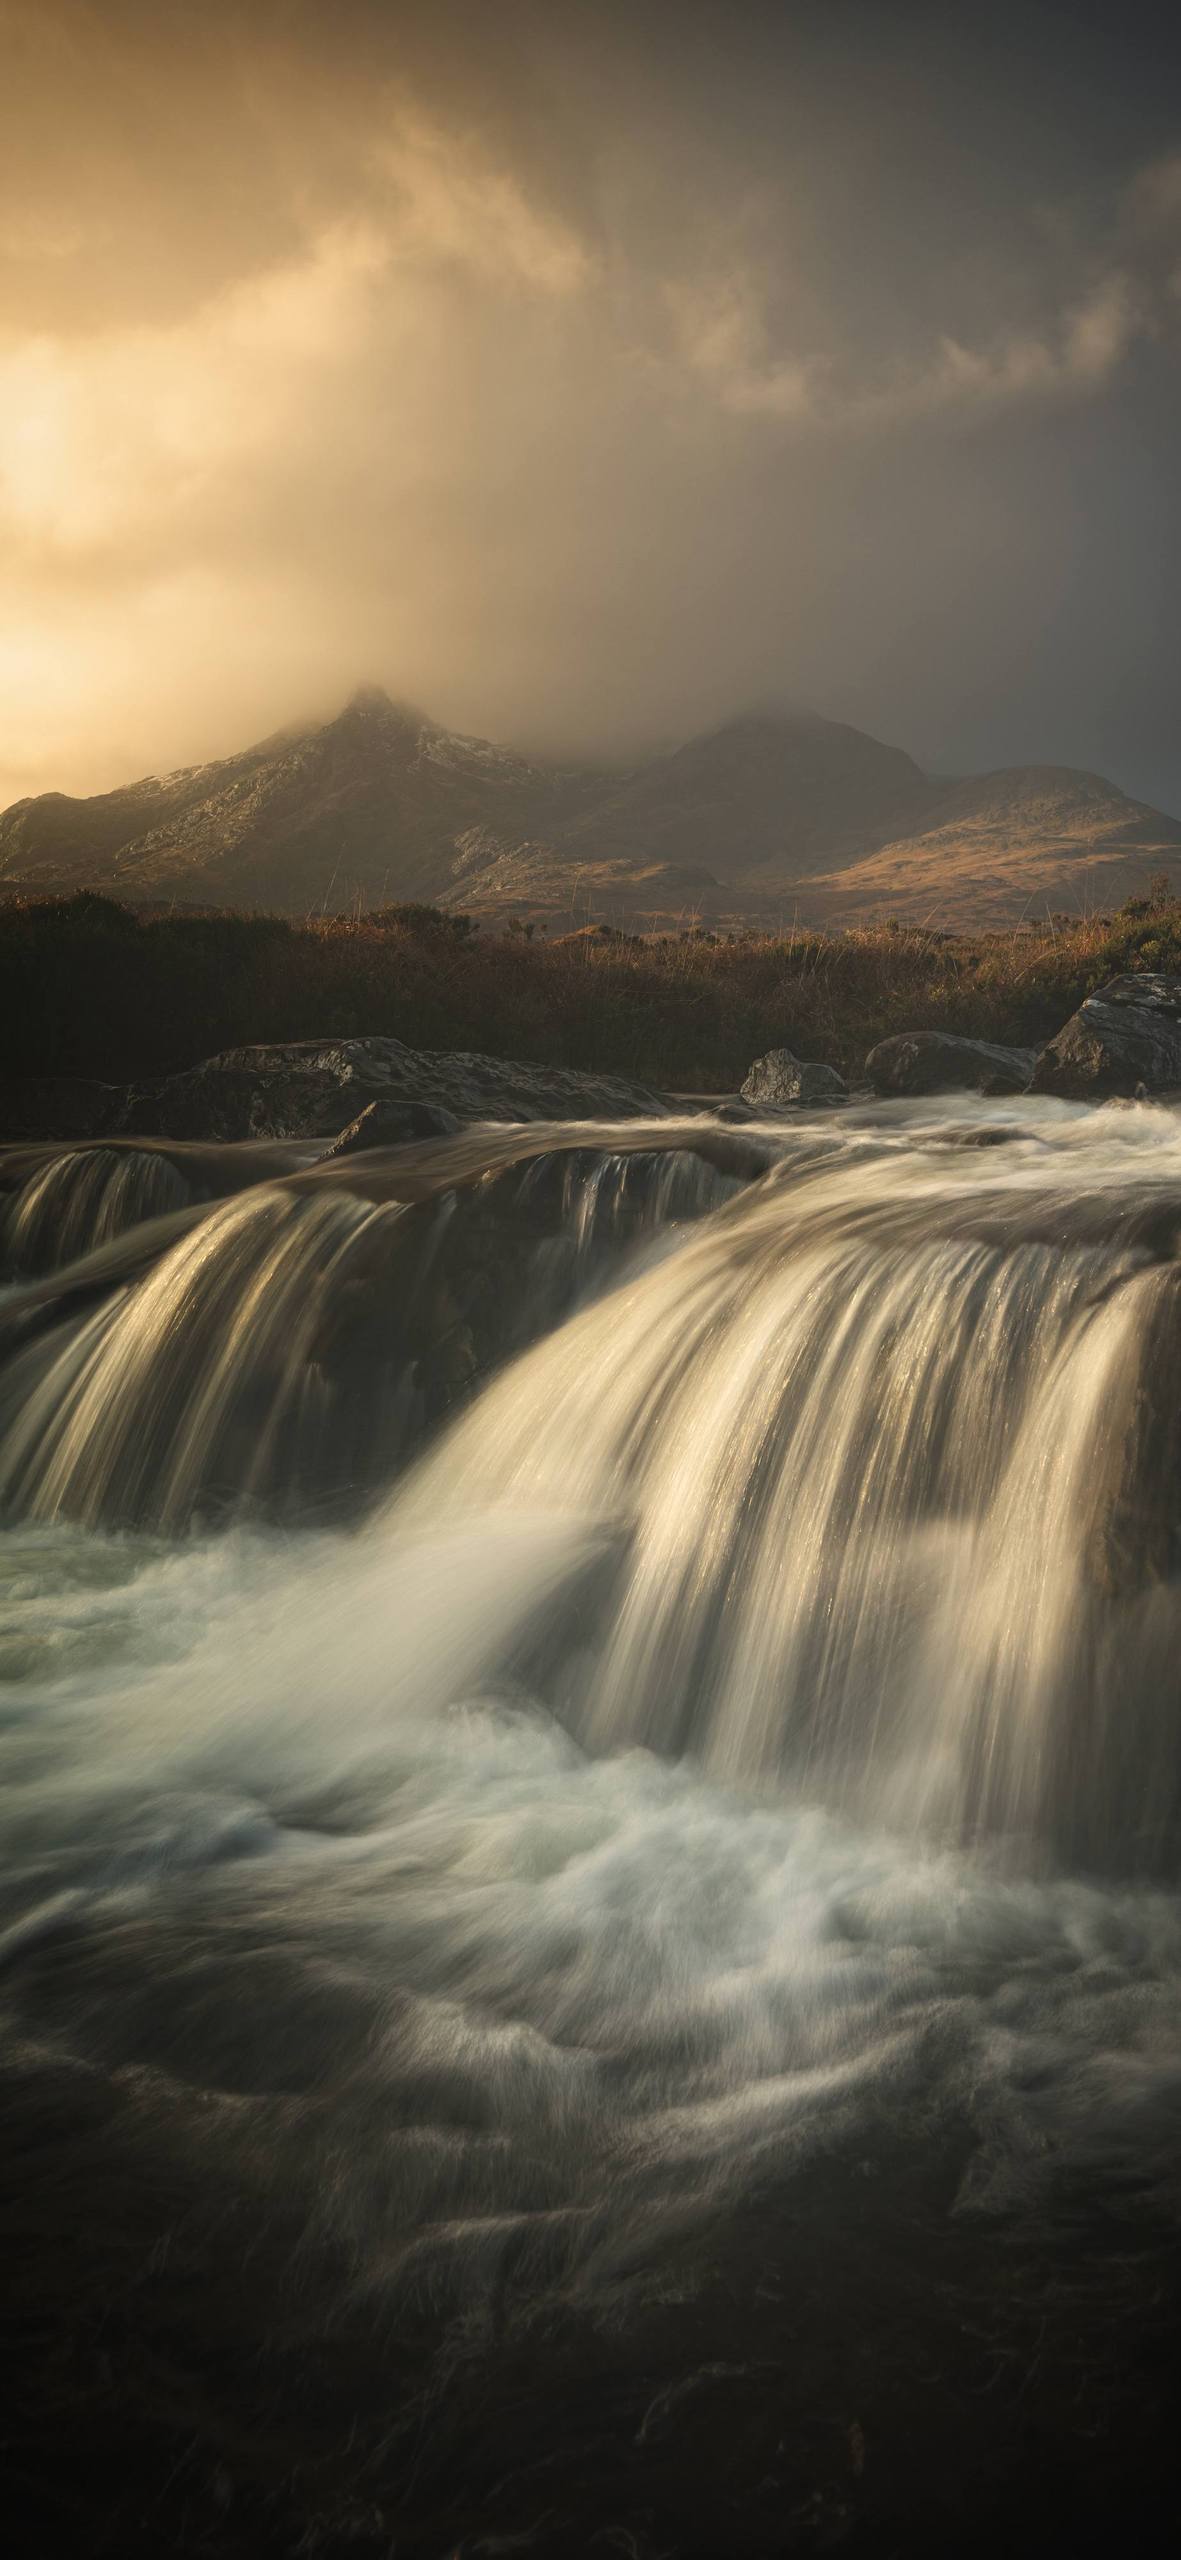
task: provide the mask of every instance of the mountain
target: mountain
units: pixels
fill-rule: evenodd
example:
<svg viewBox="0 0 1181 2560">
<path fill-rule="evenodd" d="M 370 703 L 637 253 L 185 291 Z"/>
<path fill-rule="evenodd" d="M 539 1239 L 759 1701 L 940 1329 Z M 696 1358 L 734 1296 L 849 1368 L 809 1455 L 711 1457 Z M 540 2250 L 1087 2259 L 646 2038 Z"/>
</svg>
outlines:
<svg viewBox="0 0 1181 2560">
<path fill-rule="evenodd" d="M 559 827 L 575 816 L 603 777 L 536 763 L 485 741 L 456 735 L 373 688 L 364 688 L 335 720 L 280 732 L 239 755 L 82 801 L 53 794 L 19 802 L 0 817 L 0 874 L 34 883 L 105 886 L 144 899 L 167 895 L 237 905 L 269 904 L 287 909 L 350 904 L 359 889 L 366 902 L 433 896 L 448 880 L 464 839 L 474 827 L 511 840 Z"/>
<path fill-rule="evenodd" d="M 566 828 L 565 844 L 602 860 L 701 862 L 730 882 L 782 884 L 817 864 L 859 852 L 885 828 L 922 815 L 933 788 L 910 755 L 843 724 L 812 716 L 785 714 L 740 717 L 630 775 Z"/>
<path fill-rule="evenodd" d="M 814 871 L 796 884 L 802 911 L 825 923 L 852 922 L 886 915 L 943 925 L 1004 926 L 1029 913 L 1106 911 L 1143 890 L 1151 873 L 1164 871 L 1181 895 L 1181 822 L 1127 795 L 1100 775 L 1069 767 L 1020 767 L 942 785 L 934 792 L 921 826 L 902 829 L 836 873 Z"/>
<path fill-rule="evenodd" d="M 1129 798 L 1101 776 L 1064 767 L 1027 767 L 956 780 L 930 777 L 903 751 L 838 722 L 788 713 L 741 717 L 626 772 L 558 765 L 455 732 L 367 687 L 333 720 L 286 729 L 237 755 L 84 800 L 53 793 L 20 802 L 0 816 L 0 882 L 27 887 L 101 886 L 146 904 L 162 898 L 303 912 L 422 898 L 494 920 L 607 921 L 643 925 L 862 921 L 884 915 L 948 925 L 1005 924 L 1028 910 L 1115 904 L 1163 867 L 1181 888 L 1181 822 Z"/>
</svg>

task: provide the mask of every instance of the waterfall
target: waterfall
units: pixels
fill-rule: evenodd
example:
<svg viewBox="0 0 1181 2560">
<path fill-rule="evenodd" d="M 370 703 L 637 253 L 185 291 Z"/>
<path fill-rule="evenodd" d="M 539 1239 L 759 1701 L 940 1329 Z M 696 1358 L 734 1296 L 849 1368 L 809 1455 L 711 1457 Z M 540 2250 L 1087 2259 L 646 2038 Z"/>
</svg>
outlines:
<svg viewBox="0 0 1181 2560">
<path fill-rule="evenodd" d="M 227 2445 L 274 2446 L 284 2478 L 317 2430 L 348 2493 L 339 2534 L 308 2511 L 282 2547 L 412 2549 L 667 2550 L 662 2485 L 730 2466 L 694 2552 L 728 2549 L 765 2482 L 749 2550 L 947 2547 L 945 2500 L 933 2540 L 863 2534 L 854 2501 L 891 2461 L 931 2480 L 930 2442 L 967 2478 L 972 2427 L 988 2426 L 1002 2476 L 1020 2423 L 1054 2507 L 1128 2408 L 1167 2468 L 1181 2026 L 1181 1113 L 945 1100 L 760 1122 L 484 1130 L 324 1164 L 244 1155 L 205 1169 L 222 1188 L 109 1233 L 99 1176 L 62 1174 L 58 1203 L 95 1181 L 83 1256 L 0 1299 L 0 2115 L 20 2349 L 47 2375 L 47 2462 L 83 2418 L 108 2456 L 98 2345 L 180 2410 L 170 2467 L 204 2436 L 216 2541 Z M 104 2549 L 157 2526 L 116 2443 L 130 2487 Z M 358 2428 L 384 2493 L 376 2540 L 356 2499 Z M 490 2485 L 458 2520 L 452 2490 L 476 2445 Z M 168 2547 L 212 2547 L 202 2513 L 185 2504 Z M 421 2464 L 441 2412 L 447 2422 L 425 2508 Z M 240 2500 L 234 2546 L 277 2518 Z"/>
<path fill-rule="evenodd" d="M 438 1149 L 425 1198 L 367 1198 L 374 1158 L 354 1186 L 334 1173 L 289 1184 L 263 1182 L 224 1201 L 131 1231 L 124 1263 L 111 1249 L 120 1209 L 137 1200 L 142 1221 L 165 1207 L 167 1164 L 146 1155 L 62 1157 L 25 1187 L 9 1217 L 27 1246 L 49 1237 L 51 1212 L 65 1204 L 67 1226 L 84 1218 L 95 1252 L 51 1289 L 17 1294 L 6 1315 L 18 1347 L 0 1374 L 0 1506 L 6 1515 L 179 1530 L 195 1517 L 246 1509 L 299 1517 L 318 1505 L 363 1497 L 390 1480 L 407 1455 L 497 1362 L 560 1317 L 619 1256 L 713 1209 L 736 1189 L 735 1177 L 687 1149 L 637 1150 L 631 1133 L 620 1148 L 581 1144 L 516 1160 L 502 1133 L 489 1137 L 482 1179 L 470 1181 L 470 1139 Z M 455 1159 L 466 1180 L 447 1181 Z"/>
<path fill-rule="evenodd" d="M 1155 1863 L 1173 1848 L 1181 1806 L 1176 1660 L 1181 1636 L 1177 1247 L 1181 1226 L 1181 1132 L 1167 1112 L 1030 1105 L 1004 1119 L 969 1102 L 766 1125 L 758 1158 L 722 1123 L 648 1140 L 571 1129 L 566 1146 L 502 1131 L 444 1142 L 411 1198 L 383 1197 L 382 1159 L 266 1183 L 159 1225 L 147 1269 L 96 1258 L 102 1289 L 64 1275 L 61 1317 L 39 1321 L 0 1373 L 0 1498 L 8 1516 L 175 1529 L 233 1512 L 297 1518 L 394 1491 L 373 1535 L 441 1537 L 472 1517 L 565 1518 L 615 1559 L 590 1605 L 584 1585 L 523 1670 L 580 1740 L 599 1753 L 636 1744 L 745 1787 L 800 1787 L 846 1813 L 957 1841 L 991 1834 L 1092 1863 Z"/>
<path fill-rule="evenodd" d="M 1091 1860 L 1152 1860 L 1174 1845 L 1181 1802 L 1181 1587 L 1171 1576 L 1181 1434 L 1158 1414 L 1181 1380 L 1174 1269 L 1158 1243 L 1181 1204 L 1181 1142 L 1173 1119 L 1037 1119 L 988 1150 L 946 1147 L 943 1128 L 852 1130 L 836 1149 L 787 1148 L 779 1174 L 719 1212 L 668 1258 L 576 1316 L 495 1382 L 398 1498 L 391 1519 L 416 1528 L 505 1507 L 612 1523 L 627 1545 L 610 1606 L 590 1638 L 581 1619 L 552 1693 L 562 1715 L 597 1750 L 638 1743 L 750 1786 L 787 1779 L 854 1813 L 957 1838 L 993 1831 Z"/>
<path fill-rule="evenodd" d="M 30 1174 L 8 1205 L 0 1234 L 4 1260 L 12 1275 L 19 1278 L 55 1271 L 151 1218 L 185 1206 L 201 1193 L 171 1159 L 146 1148 L 90 1147 L 52 1155 Z"/>
<path fill-rule="evenodd" d="M 184 1141 L 163 1147 L 138 1138 L 72 1146 L 18 1145 L 0 1153 L 0 1185 L 8 1193 L 0 1210 L 0 1277 L 21 1281 L 60 1271 L 148 1222 L 194 1203 L 214 1200 L 311 1165 L 323 1151 L 323 1141 L 249 1141 L 236 1144 Z"/>
</svg>

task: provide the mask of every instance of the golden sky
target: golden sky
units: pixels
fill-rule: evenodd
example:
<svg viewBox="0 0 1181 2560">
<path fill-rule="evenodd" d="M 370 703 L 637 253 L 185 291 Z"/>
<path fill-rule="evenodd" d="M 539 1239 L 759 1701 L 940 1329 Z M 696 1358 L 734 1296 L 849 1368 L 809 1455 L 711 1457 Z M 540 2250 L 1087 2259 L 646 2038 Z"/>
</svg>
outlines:
<svg viewBox="0 0 1181 2560">
<path fill-rule="evenodd" d="M 1177 318 L 1181 315 L 1181 119 L 1135 31 L 1055 51 L 1061 11 L 984 12 L 845 6 L 508 0 L 427 5 L 0 0 L 0 804 L 28 789 L 88 789 L 227 750 L 372 678 L 457 725 L 554 748 L 621 754 L 763 700 L 795 699 L 874 728 L 949 766 L 1045 756 L 1105 766 L 1133 789 L 1181 800 L 1169 661 L 1176 541 Z"/>
</svg>

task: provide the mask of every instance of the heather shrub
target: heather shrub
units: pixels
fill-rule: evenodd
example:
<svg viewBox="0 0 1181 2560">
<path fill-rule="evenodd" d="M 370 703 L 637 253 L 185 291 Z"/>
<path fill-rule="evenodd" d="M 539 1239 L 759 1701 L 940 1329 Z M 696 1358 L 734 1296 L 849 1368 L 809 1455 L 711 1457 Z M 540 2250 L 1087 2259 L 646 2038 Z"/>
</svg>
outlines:
<svg viewBox="0 0 1181 2560">
<path fill-rule="evenodd" d="M 855 1074 L 872 1044 L 892 1031 L 930 1027 L 1025 1044 L 1043 1040 L 1094 986 L 1124 969 L 1181 969 L 1181 908 L 1154 885 L 1114 916 L 1044 921 L 976 936 L 929 932 L 897 922 L 830 933 L 638 936 L 596 932 L 556 938 L 476 929 L 470 920 L 421 905 L 298 922 L 265 914 L 138 912 L 102 895 L 12 902 L 0 908 L 0 1074 L 79 1074 L 121 1080 L 170 1072 L 229 1045 L 374 1033 L 391 1034 L 414 1046 L 472 1048 L 537 1061 L 632 1073 L 668 1087 L 731 1090 L 760 1051 L 782 1045 Z"/>
</svg>

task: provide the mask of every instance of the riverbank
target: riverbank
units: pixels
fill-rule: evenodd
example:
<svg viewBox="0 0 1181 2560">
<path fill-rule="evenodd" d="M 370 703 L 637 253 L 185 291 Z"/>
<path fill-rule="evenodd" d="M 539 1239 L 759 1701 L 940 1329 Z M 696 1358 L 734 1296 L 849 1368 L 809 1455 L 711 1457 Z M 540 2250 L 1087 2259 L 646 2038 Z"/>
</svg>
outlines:
<svg viewBox="0 0 1181 2560">
<path fill-rule="evenodd" d="M 643 1079 L 670 1090 L 733 1091 L 756 1055 L 781 1045 L 854 1076 L 877 1041 L 915 1026 L 1038 1047 L 1094 988 L 1130 969 L 1181 969 L 1181 905 L 1147 896 L 1104 918 L 1040 920 L 1002 933 L 957 936 L 889 925 L 831 934 L 805 930 L 721 940 L 700 932 L 647 940 L 596 930 L 548 942 L 519 933 L 491 936 L 430 908 L 395 908 L 357 919 L 140 911 L 85 893 L 78 897 L 0 905 L 0 1077 L 83 1076 L 116 1081 L 176 1071 L 207 1055 L 246 1043 L 390 1034 L 414 1047 L 462 1049 Z"/>
</svg>

